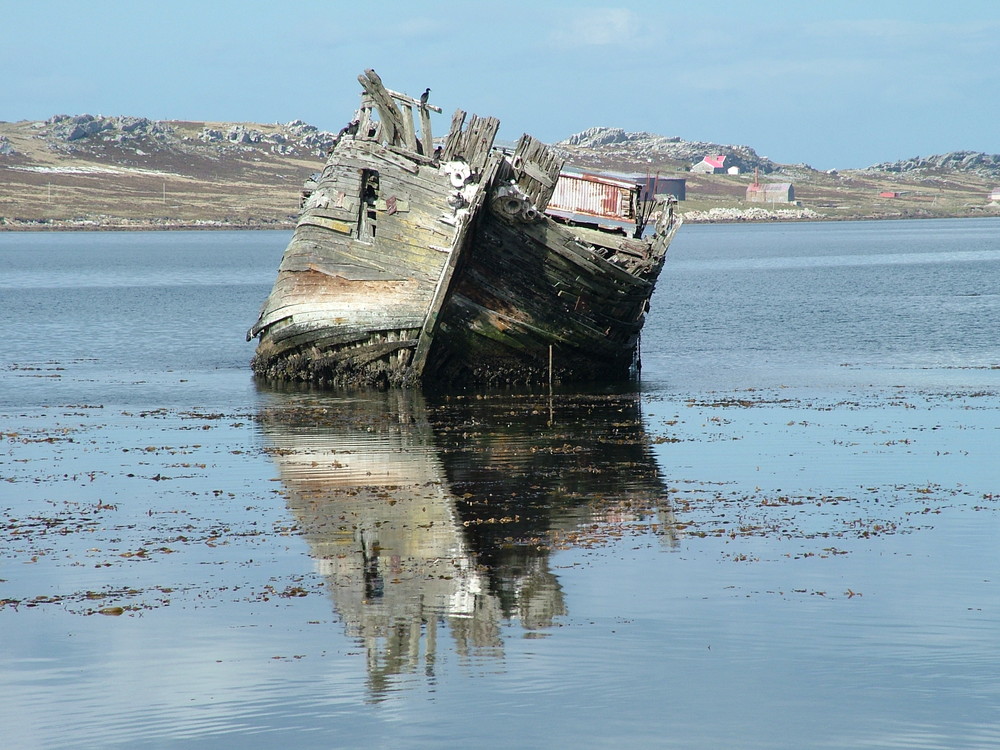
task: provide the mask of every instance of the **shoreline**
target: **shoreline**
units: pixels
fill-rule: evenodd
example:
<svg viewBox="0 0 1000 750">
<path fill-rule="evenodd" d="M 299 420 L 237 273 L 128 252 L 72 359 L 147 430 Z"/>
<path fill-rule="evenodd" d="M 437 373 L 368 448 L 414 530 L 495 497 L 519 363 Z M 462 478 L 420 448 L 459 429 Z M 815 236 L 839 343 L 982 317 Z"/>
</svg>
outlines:
<svg viewBox="0 0 1000 750">
<path fill-rule="evenodd" d="M 900 220 L 950 219 L 1000 217 L 1000 203 L 989 203 L 982 206 L 970 207 L 962 211 L 941 212 L 917 211 L 894 211 L 832 215 L 820 213 L 810 208 L 715 207 L 708 209 L 692 209 L 680 213 L 687 224 L 781 223 Z M 295 229 L 298 220 L 278 221 L 254 221 L 238 222 L 215 220 L 155 220 L 115 219 L 108 217 L 104 220 L 84 219 L 44 219 L 40 220 L 0 218 L 0 232 L 79 231 L 260 231 L 274 230 L 290 231 Z"/>
<path fill-rule="evenodd" d="M 209 224 L 193 222 L 161 223 L 97 224 L 90 222 L 68 222 L 57 224 L 53 223 L 41 224 L 34 223 L 18 225 L 0 224 L 0 232 L 38 232 L 55 231 L 64 232 L 110 231 L 117 232 L 140 231 L 266 231 L 273 230 L 292 231 L 296 227 L 295 222 L 266 224 L 234 224 L 213 223 Z"/>
</svg>

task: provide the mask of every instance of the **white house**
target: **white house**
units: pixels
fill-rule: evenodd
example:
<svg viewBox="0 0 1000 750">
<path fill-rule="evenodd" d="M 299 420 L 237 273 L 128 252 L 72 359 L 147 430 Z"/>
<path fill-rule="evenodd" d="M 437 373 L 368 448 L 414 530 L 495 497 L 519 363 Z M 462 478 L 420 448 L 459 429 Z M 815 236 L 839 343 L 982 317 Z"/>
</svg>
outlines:
<svg viewBox="0 0 1000 750">
<path fill-rule="evenodd" d="M 711 174 L 720 174 L 726 172 L 725 162 L 727 157 L 724 153 L 719 155 L 713 155 L 705 156 L 701 162 L 694 164 L 691 168 L 691 172 Z"/>
</svg>

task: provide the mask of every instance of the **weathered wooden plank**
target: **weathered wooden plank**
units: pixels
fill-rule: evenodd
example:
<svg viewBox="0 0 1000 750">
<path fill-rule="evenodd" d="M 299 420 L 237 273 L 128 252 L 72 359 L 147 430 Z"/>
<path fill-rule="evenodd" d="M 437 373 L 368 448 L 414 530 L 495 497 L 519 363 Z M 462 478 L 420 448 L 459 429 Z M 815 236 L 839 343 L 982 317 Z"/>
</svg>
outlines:
<svg viewBox="0 0 1000 750">
<path fill-rule="evenodd" d="M 298 221 L 297 226 L 311 225 L 346 235 L 350 235 L 355 225 L 338 219 L 334 219 L 307 213 L 302 216 Z"/>
<path fill-rule="evenodd" d="M 531 254 L 514 257 L 514 253 L 498 253 L 495 248 L 490 253 L 474 257 L 472 269 L 467 267 L 461 289 L 465 294 L 487 294 L 481 301 L 486 306 L 509 311 L 516 305 L 516 316 L 528 320 L 549 321 L 549 324 L 539 323 L 544 327 L 559 321 L 558 325 L 568 327 L 581 342 L 595 341 L 595 354 L 599 351 L 612 357 L 619 346 L 616 342 L 604 342 L 603 331 L 609 327 L 622 331 L 616 322 L 635 320 L 646 298 L 632 299 L 624 304 L 609 305 L 590 289 L 592 280 L 581 274 L 575 280 L 571 274 L 565 283 L 571 293 L 560 294 L 555 290 L 556 284 L 574 271 L 558 253 L 535 258 L 543 264 L 530 263 Z M 631 331 L 633 326 L 628 321 L 625 328 Z"/>
<path fill-rule="evenodd" d="M 375 343 L 337 351 L 335 359 L 345 363 L 356 365 L 368 363 L 404 348 L 414 348 L 417 344 L 417 340 L 402 340 L 390 342 Z"/>
<path fill-rule="evenodd" d="M 413 159 L 408 156 L 402 156 L 396 151 L 390 150 L 385 147 L 372 148 L 371 156 L 377 158 L 390 164 L 413 174 L 419 173 L 419 166 Z"/>
<path fill-rule="evenodd" d="M 479 118 L 474 117 L 475 122 L 469 125 L 465 147 L 465 157 L 473 171 L 481 171 L 485 165 L 493 145 L 500 123 L 498 119 L 493 117 Z"/>
<path fill-rule="evenodd" d="M 618 290 L 621 284 L 626 288 L 633 287 L 651 291 L 652 284 L 646 280 L 638 278 L 594 253 L 586 252 L 575 243 L 570 233 L 554 224 L 523 224 L 518 230 L 576 264 L 595 279 L 603 282 L 610 292 Z"/>
<path fill-rule="evenodd" d="M 359 330 L 355 336 L 347 338 L 338 330 L 337 334 L 330 336 L 319 334 L 315 340 L 316 347 L 321 350 L 339 346 L 347 346 L 362 343 L 375 335 L 387 336 L 392 335 L 396 336 L 398 341 L 411 341 L 416 342 L 416 335 L 419 329 L 409 328 L 400 328 L 375 332 L 368 330 Z"/>
<path fill-rule="evenodd" d="M 391 299 L 397 308 L 390 312 L 385 309 L 384 303 L 378 307 L 364 307 L 362 301 L 350 306 L 339 304 L 324 304 L 317 302 L 309 306 L 298 304 L 289 305 L 278 314 L 283 317 L 292 316 L 295 325 L 286 326 L 286 329 L 296 334 L 308 330 L 318 331 L 323 329 L 340 330 L 346 322 L 348 328 L 354 327 L 371 332 L 421 326 L 427 301 L 425 297 L 414 297 L 391 292 L 386 293 L 387 299 Z M 363 293 L 365 282 L 354 282 L 355 286 L 362 286 L 357 294 Z"/>
<path fill-rule="evenodd" d="M 437 329 L 441 309 L 451 289 L 451 283 L 463 250 L 467 247 L 471 229 L 481 209 L 487 194 L 486 187 L 481 187 L 476 193 L 454 236 L 452 243 L 448 249 L 449 253 L 447 261 L 443 267 L 419 337 L 419 342 L 410 365 L 416 377 L 420 377 L 424 370 Z M 490 184 L 493 175 L 487 175 L 483 181 L 484 186 Z"/>
<path fill-rule="evenodd" d="M 450 130 L 445 142 L 442 155 L 443 161 L 450 161 L 454 160 L 457 150 L 461 146 L 462 130 L 466 116 L 466 112 L 458 108 L 453 115 Z"/>
<path fill-rule="evenodd" d="M 424 156 L 432 157 L 435 149 L 433 138 L 431 121 L 429 110 L 433 108 L 436 112 L 441 112 L 440 108 L 425 104 L 419 108 L 421 127 L 421 139 Z"/>
<path fill-rule="evenodd" d="M 415 162 L 429 166 L 436 166 L 435 160 L 431 157 L 415 151 L 410 151 L 397 146 L 386 146 L 389 150 Z"/>
<path fill-rule="evenodd" d="M 464 309 L 470 330 L 482 337 L 503 343 L 504 347 L 516 351 L 525 351 L 535 347 L 525 345 L 526 340 L 532 340 L 536 348 L 546 347 L 551 343 L 557 343 L 569 347 L 576 343 L 556 332 L 537 327 L 528 322 L 486 307 L 464 296 L 456 296 L 449 303 Z"/>
<path fill-rule="evenodd" d="M 450 242 L 454 232 L 452 226 L 435 221 L 435 218 L 415 209 L 414 205 L 410 203 L 410 211 L 390 215 L 386 212 L 376 212 L 377 220 L 377 239 L 384 240 L 402 241 L 408 244 L 421 245 L 432 243 Z"/>
<path fill-rule="evenodd" d="M 383 281 L 398 280 L 398 276 L 389 274 L 384 271 L 374 269 L 369 266 L 355 263 L 349 263 L 343 260 L 311 259 L 304 258 L 284 264 L 283 270 L 291 272 L 302 271 L 311 271 L 352 281 Z"/>
<path fill-rule="evenodd" d="M 564 161 L 543 143 L 524 133 L 519 141 L 511 161 L 518 187 L 527 194 L 536 208 L 543 211 L 549 202 Z"/>
<path fill-rule="evenodd" d="M 418 151 L 413 116 L 413 109 L 411 105 L 400 101 L 400 106 L 402 110 L 403 142 L 407 149 L 415 155 Z"/>
<path fill-rule="evenodd" d="M 410 204 L 409 200 L 400 199 L 394 196 L 390 196 L 386 198 L 380 198 L 375 201 L 375 209 L 381 212 L 385 212 L 390 215 L 398 213 L 406 213 L 410 211 Z"/>
<path fill-rule="evenodd" d="M 374 102 L 379 114 L 383 133 L 383 139 L 391 145 L 398 145 L 402 137 L 402 133 L 404 128 L 402 116 L 395 104 L 382 83 L 381 79 L 373 69 L 367 69 L 364 74 L 358 77 L 359 82 Z"/>
<path fill-rule="evenodd" d="M 526 235 L 515 241 L 507 233 L 488 228 L 483 232 L 494 244 L 491 254 L 495 260 L 495 270 L 502 274 L 504 268 L 520 267 L 528 263 L 541 264 L 539 273 L 551 284 L 566 283 L 583 290 L 597 299 L 616 299 L 622 296 L 625 290 L 602 276 L 599 267 L 577 248 L 560 252 L 539 238 Z M 551 267 L 550 271 L 544 270 Z"/>
<path fill-rule="evenodd" d="M 523 167 L 524 173 L 545 187 L 550 188 L 554 187 L 556 180 L 551 177 L 540 165 L 533 161 L 525 161 Z"/>
<path fill-rule="evenodd" d="M 403 103 L 413 106 L 421 107 L 439 113 L 443 112 L 441 108 L 435 105 L 428 103 L 423 103 L 419 100 L 403 93 L 397 92 L 390 89 L 386 89 L 387 93 L 402 104 Z"/>
<path fill-rule="evenodd" d="M 371 110 L 374 105 L 370 98 L 365 95 L 362 99 L 358 121 L 358 129 L 357 138 L 362 139 L 368 137 L 368 133 L 371 121 Z"/>
<path fill-rule="evenodd" d="M 324 276 L 314 271 L 296 273 L 281 272 L 271 296 L 269 308 L 250 332 L 253 336 L 262 329 L 279 324 L 272 335 L 283 338 L 303 332 L 325 328 L 355 327 L 378 329 L 421 326 L 430 294 L 429 286 L 423 288 L 411 282 L 395 280 L 369 281 L 352 281 Z"/>
<path fill-rule="evenodd" d="M 306 209 L 303 214 L 317 217 L 348 222 L 357 224 L 357 211 L 353 210 L 357 202 L 350 201 L 346 201 L 348 208 L 340 208 L 334 205 L 327 208 L 314 208 Z"/>
</svg>

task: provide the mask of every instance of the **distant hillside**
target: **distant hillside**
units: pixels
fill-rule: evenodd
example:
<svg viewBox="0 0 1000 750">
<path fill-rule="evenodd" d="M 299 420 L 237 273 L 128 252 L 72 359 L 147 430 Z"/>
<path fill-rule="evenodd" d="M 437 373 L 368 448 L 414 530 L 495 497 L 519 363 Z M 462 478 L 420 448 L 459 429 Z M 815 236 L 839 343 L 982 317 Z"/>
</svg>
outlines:
<svg viewBox="0 0 1000 750">
<path fill-rule="evenodd" d="M 902 173 L 924 173 L 959 172 L 978 175 L 994 181 L 1000 181 L 1000 155 L 966 151 L 957 151 L 945 154 L 926 157 L 915 157 L 901 161 L 880 163 L 867 168 L 871 171 Z"/>
<path fill-rule="evenodd" d="M 769 159 L 760 157 L 751 147 L 739 145 L 723 145 L 707 142 L 685 141 L 677 137 L 670 137 L 644 132 L 629 133 L 620 128 L 594 127 L 571 136 L 555 145 L 576 161 L 594 160 L 599 163 L 618 163 L 645 167 L 652 162 L 661 163 L 670 162 L 683 170 L 703 160 L 705 156 L 723 154 L 727 156 L 727 165 L 737 167 L 746 172 L 751 172 L 756 168 L 762 174 L 772 173 L 779 167 Z"/>
<path fill-rule="evenodd" d="M 0 135 L 0 142 L 5 143 L 4 156 L 14 156 L 19 153 L 11 139 L 18 134 L 40 141 L 51 151 L 69 155 L 89 155 L 104 158 L 142 158 L 172 152 L 198 157 L 209 155 L 222 156 L 249 149 L 262 149 L 279 155 L 322 156 L 333 143 L 335 136 L 298 120 L 282 125 L 197 123 L 173 121 L 153 121 L 146 118 L 129 116 L 109 117 L 84 114 L 75 116 L 57 115 L 43 122 L 25 122 L 5 125 L 13 130 L 15 135 Z M 29 146 L 26 151 L 30 153 L 37 150 Z"/>
<path fill-rule="evenodd" d="M 299 120 L 284 124 L 157 121 L 131 116 L 110 117 L 87 115 L 58 115 L 42 122 L 0 123 L 0 229 L 234 227 L 294 227 L 302 184 L 313 173 L 321 169 L 335 136 Z M 749 146 L 717 144 L 604 127 L 585 130 L 554 145 L 570 166 L 598 171 L 676 175 L 687 179 L 687 199 L 678 207 L 689 221 L 956 216 L 989 215 L 1000 210 L 989 202 L 990 191 L 1000 183 L 1000 156 L 963 152 L 875 165 L 864 170 L 819 172 L 806 165 L 782 165 L 760 156 Z M 765 181 L 794 184 L 795 204 L 748 204 L 744 199 L 755 168 Z M 692 165 L 713 154 L 727 154 L 727 165 L 740 167 L 740 175 L 708 175 L 689 172 Z"/>
<path fill-rule="evenodd" d="M 298 196 L 305 178 L 320 168 L 335 136 L 301 121 L 271 125 L 236 123 L 153 121 L 142 117 L 57 116 L 43 122 L 0 123 L 0 174 L 4 175 L 0 195 L 0 223 L 10 227 L 27 224 L 141 225 L 250 226 L 291 225 L 298 210 Z"/>
<path fill-rule="evenodd" d="M 863 170 L 819 171 L 805 164 L 779 164 L 759 155 L 750 146 L 691 141 L 644 132 L 630 133 L 620 128 L 592 127 L 554 144 L 571 165 L 582 168 L 627 173 L 658 173 L 686 177 L 688 198 L 679 206 L 688 221 L 734 221 L 897 218 L 993 215 L 1000 213 L 1000 207 L 988 199 L 1000 177 L 995 167 L 1000 157 L 964 152 L 869 167 Z M 746 192 L 756 170 L 762 182 L 793 184 L 795 204 L 773 204 L 747 203 Z M 726 154 L 726 165 L 739 168 L 739 175 L 708 175 L 691 172 L 691 167 L 710 155 Z"/>
</svg>

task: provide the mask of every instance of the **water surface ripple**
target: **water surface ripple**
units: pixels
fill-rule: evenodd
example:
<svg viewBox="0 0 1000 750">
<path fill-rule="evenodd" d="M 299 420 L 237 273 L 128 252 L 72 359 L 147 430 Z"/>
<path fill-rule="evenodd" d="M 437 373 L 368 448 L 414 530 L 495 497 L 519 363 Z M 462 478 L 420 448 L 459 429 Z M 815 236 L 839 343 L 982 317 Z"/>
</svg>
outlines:
<svg viewBox="0 0 1000 750">
<path fill-rule="evenodd" d="M 0 705 L 5 748 L 275 748 L 487 746 L 491 747 L 992 748 L 1000 745 L 1000 555 L 997 551 L 1000 418 L 1000 220 L 686 226 L 672 249 L 644 333 L 641 381 L 618 388 L 476 393 L 324 392 L 254 383 L 244 336 L 272 282 L 288 232 L 0 233 L 0 291 L 10 335 L 0 357 Z"/>
</svg>

